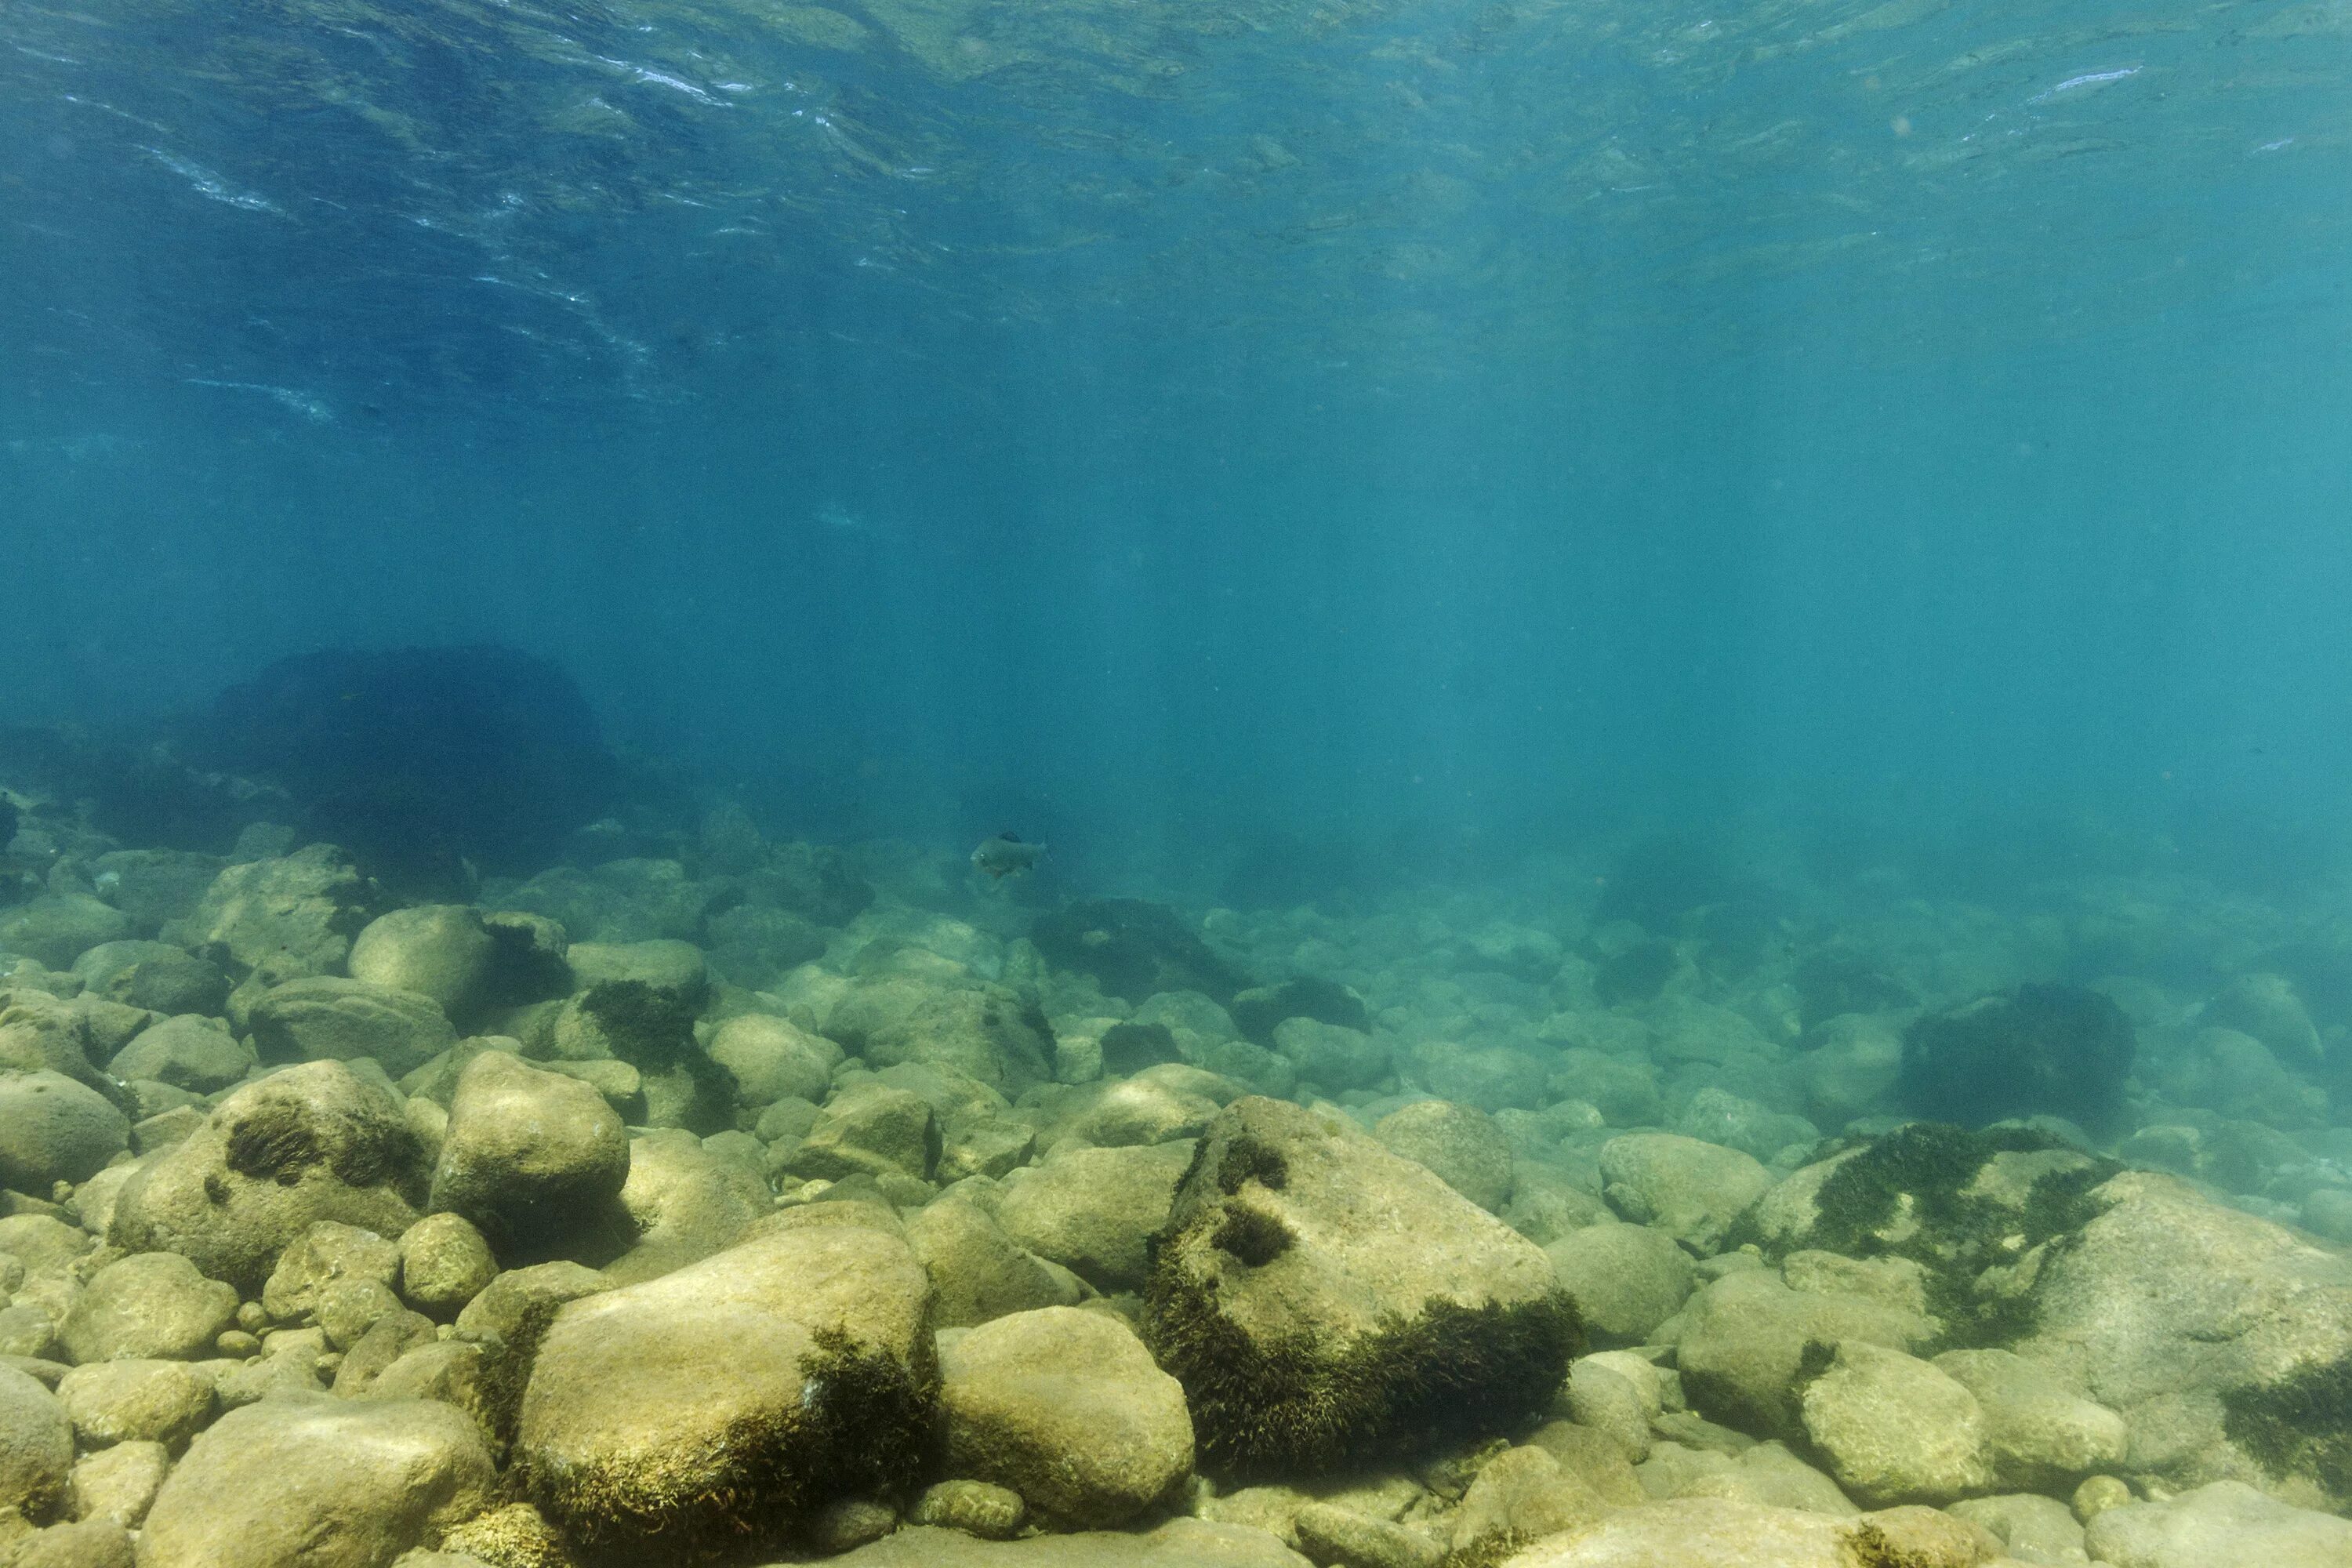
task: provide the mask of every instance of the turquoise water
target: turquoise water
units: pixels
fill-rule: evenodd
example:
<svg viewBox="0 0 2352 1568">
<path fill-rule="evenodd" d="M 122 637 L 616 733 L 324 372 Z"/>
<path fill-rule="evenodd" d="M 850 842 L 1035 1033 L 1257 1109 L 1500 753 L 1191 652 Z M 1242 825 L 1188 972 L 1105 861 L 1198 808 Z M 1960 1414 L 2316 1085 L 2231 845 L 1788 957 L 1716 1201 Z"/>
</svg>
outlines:
<svg viewBox="0 0 2352 1568">
<path fill-rule="evenodd" d="M 1303 830 L 1381 857 L 1391 842 L 1509 847 L 1728 811 L 1810 812 L 1907 831 L 1952 817 L 2089 815 L 2140 836 L 2333 829 L 2347 785 L 2343 391 L 2345 20 L 2326 5 L 1995 7 L 1823 5 L 646 5 L 17 6 L 0 53 L 8 176 L 0 446 L 16 535 L 4 708 L 16 718 L 132 716 L 195 703 L 275 658 L 312 646 L 505 640 L 570 668 L 618 736 L 771 787 L 784 816 L 828 835 L 1049 832 L 1172 876 L 1210 845 Z"/>
</svg>

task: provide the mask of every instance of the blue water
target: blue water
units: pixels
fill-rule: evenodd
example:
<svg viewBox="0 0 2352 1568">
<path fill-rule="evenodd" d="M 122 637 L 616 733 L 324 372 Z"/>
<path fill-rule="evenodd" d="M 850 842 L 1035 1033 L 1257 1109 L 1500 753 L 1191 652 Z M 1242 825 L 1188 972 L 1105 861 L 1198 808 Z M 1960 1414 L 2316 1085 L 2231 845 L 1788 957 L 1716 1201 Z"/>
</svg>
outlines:
<svg viewBox="0 0 2352 1568">
<path fill-rule="evenodd" d="M 1545 847 L 1659 825 L 1772 823 L 1864 861 L 1892 845 L 2021 879 L 2100 855 L 2276 879 L 2328 865 L 2352 791 L 2347 281 L 2347 16 L 2331 5 L 1815 4 L 1066 5 L 885 0 L 872 5 L 102 4 L 0 14 L 1 720 L 131 724 L 193 708 L 277 658 L 314 647 L 501 640 L 570 670 L 617 742 L 733 783 L 782 834 L 955 841 L 1004 827 L 1051 839 L 1096 872 L 1202 890 L 1250 844 L 1412 871 L 1507 868 Z"/>
</svg>

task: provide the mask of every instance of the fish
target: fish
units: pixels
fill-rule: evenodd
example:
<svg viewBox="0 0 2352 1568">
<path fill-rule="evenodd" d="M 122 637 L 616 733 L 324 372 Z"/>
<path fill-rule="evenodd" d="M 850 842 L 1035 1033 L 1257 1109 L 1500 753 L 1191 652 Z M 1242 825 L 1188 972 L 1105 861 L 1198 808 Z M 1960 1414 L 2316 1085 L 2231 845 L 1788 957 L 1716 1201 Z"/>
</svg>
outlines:
<svg viewBox="0 0 2352 1568">
<path fill-rule="evenodd" d="M 1046 848 L 1046 845 L 1027 843 L 1008 831 L 985 840 L 971 852 L 971 862 L 975 868 L 1000 881 L 1007 875 L 1034 868 Z"/>
</svg>

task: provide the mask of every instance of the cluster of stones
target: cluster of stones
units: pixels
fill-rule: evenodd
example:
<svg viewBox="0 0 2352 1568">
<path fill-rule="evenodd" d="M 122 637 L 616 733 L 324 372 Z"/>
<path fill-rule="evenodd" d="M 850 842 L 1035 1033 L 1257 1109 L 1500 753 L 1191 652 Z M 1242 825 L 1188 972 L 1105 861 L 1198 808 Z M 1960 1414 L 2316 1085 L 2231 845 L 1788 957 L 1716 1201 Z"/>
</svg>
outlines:
<svg viewBox="0 0 2352 1568">
<path fill-rule="evenodd" d="M 1575 1013 L 1544 1062 L 1517 1046 L 1414 1037 L 1408 1015 L 1327 979 L 1250 984 L 1243 960 L 1168 910 L 1126 900 L 1068 906 L 1014 940 L 921 907 L 913 869 L 882 900 L 821 851 L 734 843 L 728 869 L 640 860 L 501 888 L 499 905 L 397 908 L 328 847 L 231 862 L 115 852 L 109 900 L 67 885 L 7 917 L 17 953 L 0 996 L 0 1555 L 11 1568 L 583 1568 L 842 1555 L 865 1568 L 993 1563 L 1572 1568 L 1659 1561 L 1782 1566 L 2087 1562 L 2193 1568 L 2215 1549 L 2280 1568 L 2352 1562 L 2352 1266 L 2340 1252 L 2168 1174 L 2126 1170 L 2052 1132 L 1877 1127 L 1828 1146 L 1807 1118 L 1732 1091 L 1772 1081 L 1762 1026 L 1686 989 Z M 1571 957 L 1547 933 L 1497 922 L 1454 944 L 1461 991 L 1570 985 Z M 1842 1014 L 1782 1082 L 1879 1050 L 1887 1022 Z M 2217 1016 L 2281 1028 L 2235 992 Z"/>
</svg>

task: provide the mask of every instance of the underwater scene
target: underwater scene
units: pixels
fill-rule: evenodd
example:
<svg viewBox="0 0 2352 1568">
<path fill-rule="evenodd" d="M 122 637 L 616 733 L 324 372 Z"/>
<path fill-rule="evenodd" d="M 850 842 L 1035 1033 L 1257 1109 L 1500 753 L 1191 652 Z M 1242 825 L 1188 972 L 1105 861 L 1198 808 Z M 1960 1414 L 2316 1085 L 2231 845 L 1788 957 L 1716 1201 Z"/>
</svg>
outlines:
<svg viewBox="0 0 2352 1568">
<path fill-rule="evenodd" d="M 0 1568 L 2352 1568 L 2352 5 L 2330 0 L 8 0 L 0 16 Z"/>
</svg>

